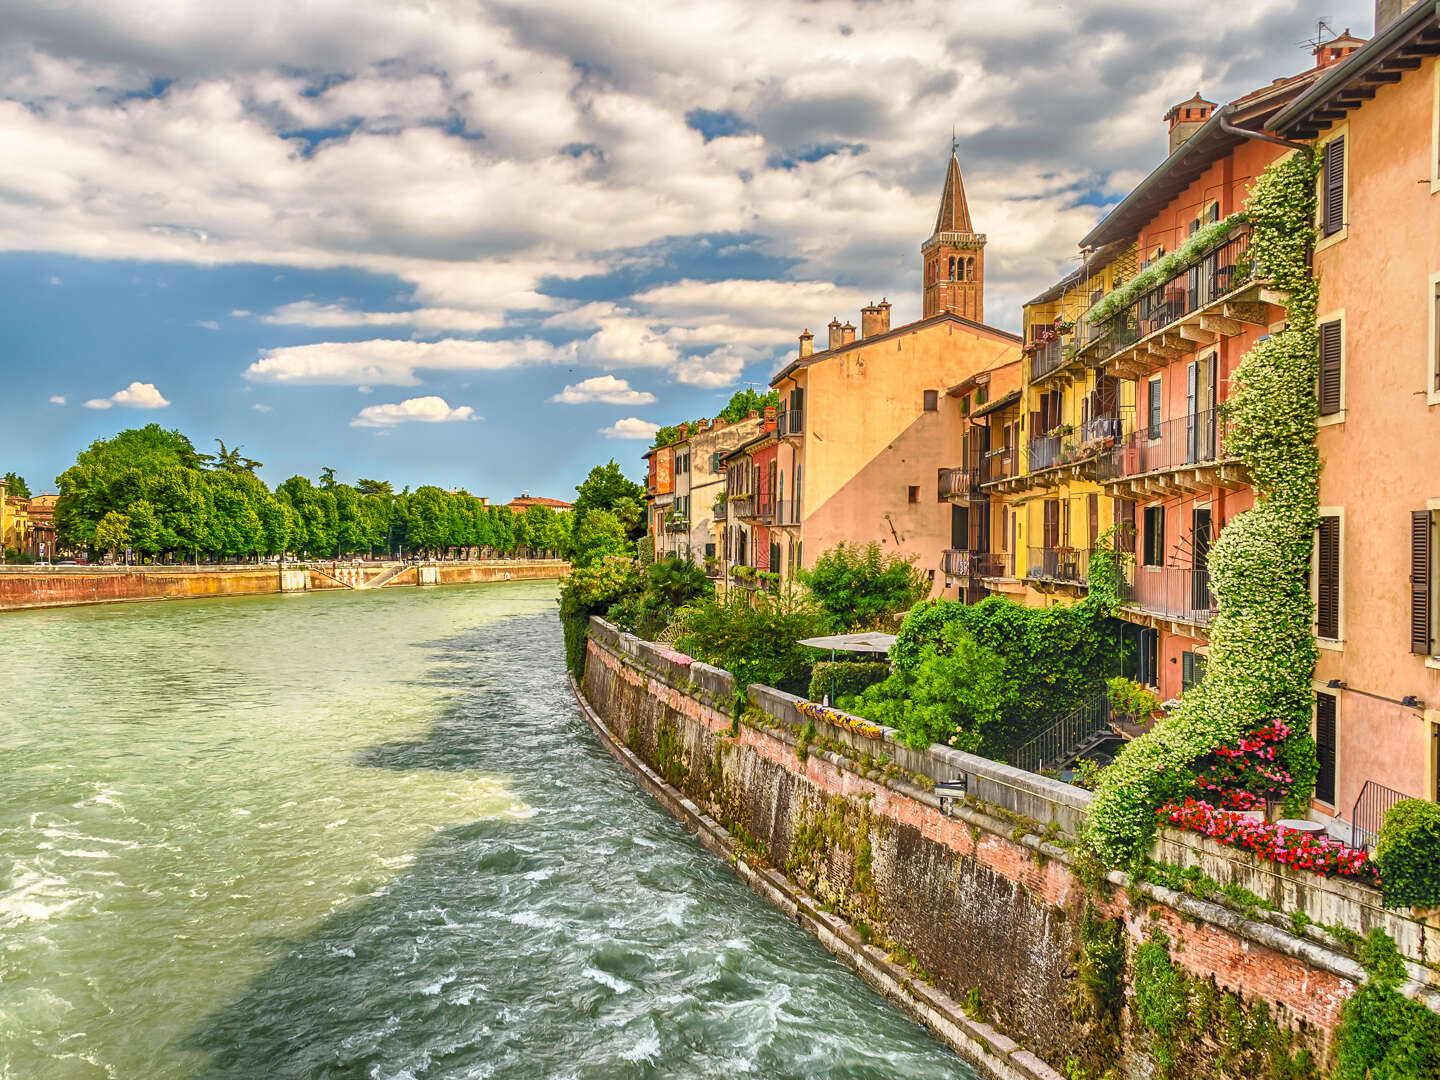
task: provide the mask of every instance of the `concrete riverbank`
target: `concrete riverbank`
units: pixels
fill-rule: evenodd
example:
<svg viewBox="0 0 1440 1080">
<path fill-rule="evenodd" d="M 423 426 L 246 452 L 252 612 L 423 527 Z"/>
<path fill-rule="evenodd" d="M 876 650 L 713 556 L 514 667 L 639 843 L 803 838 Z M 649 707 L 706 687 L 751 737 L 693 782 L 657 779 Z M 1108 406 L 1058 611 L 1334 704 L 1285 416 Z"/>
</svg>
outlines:
<svg viewBox="0 0 1440 1080">
<path fill-rule="evenodd" d="M 339 563 L 317 562 L 264 566 L 146 566 L 142 567 L 36 566 L 0 566 L 0 611 L 90 604 L 253 595 L 314 590 L 388 588 L 559 578 L 569 573 L 569 563 L 563 560 L 537 559 L 423 563 Z"/>
</svg>

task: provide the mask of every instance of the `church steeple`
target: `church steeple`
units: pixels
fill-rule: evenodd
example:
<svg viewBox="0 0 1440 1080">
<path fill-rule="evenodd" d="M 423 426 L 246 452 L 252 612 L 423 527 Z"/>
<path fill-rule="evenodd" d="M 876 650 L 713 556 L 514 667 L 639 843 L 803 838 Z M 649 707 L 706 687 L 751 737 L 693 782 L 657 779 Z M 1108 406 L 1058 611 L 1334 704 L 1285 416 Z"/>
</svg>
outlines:
<svg viewBox="0 0 1440 1080">
<path fill-rule="evenodd" d="M 983 251 L 987 237 L 974 232 L 955 150 L 953 146 L 933 234 L 922 245 L 924 268 L 923 316 L 928 317 L 948 310 L 978 322 L 983 322 Z"/>
</svg>

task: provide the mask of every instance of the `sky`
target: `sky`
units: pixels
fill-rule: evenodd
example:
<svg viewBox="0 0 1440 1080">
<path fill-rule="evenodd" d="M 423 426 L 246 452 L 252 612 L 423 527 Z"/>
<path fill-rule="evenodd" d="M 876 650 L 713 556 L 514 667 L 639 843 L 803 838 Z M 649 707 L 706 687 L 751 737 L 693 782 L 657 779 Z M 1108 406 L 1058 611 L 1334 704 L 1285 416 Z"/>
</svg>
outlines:
<svg viewBox="0 0 1440 1080">
<path fill-rule="evenodd" d="M 736 389 L 765 386 L 808 327 L 822 338 L 832 315 L 857 324 L 864 303 L 888 297 L 896 325 L 920 315 L 920 245 L 932 227 L 953 135 L 976 229 L 986 234 L 987 321 L 1018 331 L 1021 303 L 1073 267 L 1077 240 L 1165 155 L 1164 110 L 1198 90 L 1220 102 L 1309 67 L 1317 16 L 1367 37 L 1374 17 L 1370 0 L 1097 0 L 1087 1 L 639 0 L 250 0 L 245 5 L 155 0 L 0 0 L 0 464 L 44 492 L 90 441 L 152 421 L 184 431 L 202 449 L 240 444 L 269 484 L 332 466 L 340 479 L 385 478 L 399 488 L 431 483 L 506 500 L 522 492 L 567 498 L 592 464 L 615 458 L 635 477 L 654 426 L 715 413 Z"/>
</svg>

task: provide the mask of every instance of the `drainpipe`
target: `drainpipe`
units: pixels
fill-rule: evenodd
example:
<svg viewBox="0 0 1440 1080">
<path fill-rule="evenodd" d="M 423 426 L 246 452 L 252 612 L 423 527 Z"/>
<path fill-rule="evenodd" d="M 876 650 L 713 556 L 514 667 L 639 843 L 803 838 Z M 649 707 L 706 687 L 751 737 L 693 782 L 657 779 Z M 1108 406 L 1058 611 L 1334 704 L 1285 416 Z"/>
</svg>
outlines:
<svg viewBox="0 0 1440 1080">
<path fill-rule="evenodd" d="M 1233 136 L 1249 139 L 1259 140 L 1297 150 L 1309 158 L 1313 153 L 1313 147 L 1308 144 L 1292 141 L 1276 136 L 1236 126 L 1230 122 L 1226 113 L 1222 112 L 1219 119 L 1219 126 L 1222 131 Z"/>
</svg>

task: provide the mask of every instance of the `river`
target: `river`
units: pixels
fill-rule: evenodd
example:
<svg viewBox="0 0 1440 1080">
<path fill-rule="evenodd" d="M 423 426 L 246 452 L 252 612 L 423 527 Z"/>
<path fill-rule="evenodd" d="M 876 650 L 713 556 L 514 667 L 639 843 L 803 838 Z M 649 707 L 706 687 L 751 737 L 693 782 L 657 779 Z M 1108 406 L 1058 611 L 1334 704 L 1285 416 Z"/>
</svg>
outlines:
<svg viewBox="0 0 1440 1080">
<path fill-rule="evenodd" d="M 975 1074 L 756 896 L 634 784 L 586 728 L 565 682 L 553 582 L 169 602 L 0 615 L 0 1069 L 2 1080 L 168 1080 L 172 1078 L 514 1078 L 762 1077 L 767 1078 L 973 1078 Z"/>
</svg>

